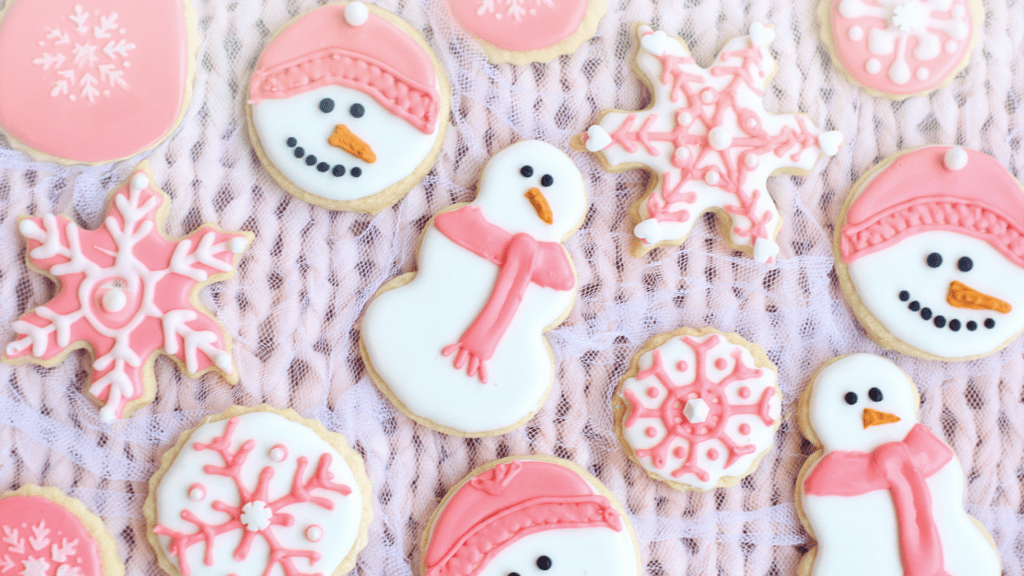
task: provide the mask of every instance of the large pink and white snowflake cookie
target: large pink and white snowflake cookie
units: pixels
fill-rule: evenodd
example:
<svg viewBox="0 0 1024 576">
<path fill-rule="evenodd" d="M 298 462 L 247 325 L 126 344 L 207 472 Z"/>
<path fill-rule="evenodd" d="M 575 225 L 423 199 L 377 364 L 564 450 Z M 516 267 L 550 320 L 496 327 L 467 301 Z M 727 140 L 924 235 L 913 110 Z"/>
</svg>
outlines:
<svg viewBox="0 0 1024 576">
<path fill-rule="evenodd" d="M 153 148 L 169 136 L 181 122 L 191 100 L 199 45 L 198 21 L 190 0 L 9 0 L 0 18 L 0 127 L 15 147 L 26 151 L 36 158 L 53 162 L 94 164 L 128 158 Z"/>
<path fill-rule="evenodd" d="M 12 323 L 17 338 L 5 347 L 4 363 L 32 363 L 50 367 L 64 361 L 73 350 L 87 348 L 92 356 L 89 394 L 103 406 L 99 414 L 105 422 L 128 416 L 135 410 L 151 402 L 155 394 L 154 361 L 159 354 L 168 354 L 192 377 L 214 369 L 233 384 L 239 381 L 231 355 L 232 339 L 197 299 L 201 287 L 233 277 L 238 256 L 244 252 L 254 235 L 247 232 L 228 233 L 208 224 L 181 240 L 170 240 L 162 233 L 170 198 L 154 185 L 147 163 L 141 164 L 130 179 L 111 193 L 105 221 L 97 230 L 84 230 L 67 217 L 48 214 L 42 217 L 22 217 L 17 228 L 27 242 L 26 259 L 29 267 L 52 278 L 58 285 L 57 295 Z"/>
<path fill-rule="evenodd" d="M 682 245 L 702 213 L 714 210 L 729 227 L 728 239 L 732 247 L 752 253 L 757 262 L 773 262 L 780 249 L 776 239 L 782 224 L 779 212 L 766 187 L 768 176 L 779 173 L 807 173 L 822 155 L 834 156 L 844 140 L 839 132 L 823 132 L 801 114 L 767 114 L 762 101 L 765 87 L 777 68 L 768 48 L 776 33 L 769 27 L 754 23 L 748 36 L 730 39 L 709 70 L 698 65 L 683 41 L 644 25 L 638 28 L 639 47 L 635 65 L 652 91 L 653 104 L 644 111 L 605 110 L 587 133 L 574 139 L 574 146 L 595 153 L 605 168 L 616 172 L 643 166 L 654 174 L 648 192 L 631 210 L 636 222 L 634 252 L 638 257 L 659 246 Z"/>
<path fill-rule="evenodd" d="M 772 443 L 781 415 L 781 395 L 777 387 L 777 371 L 760 347 L 734 334 L 724 334 L 709 328 L 698 330 L 684 328 L 652 338 L 633 359 L 630 369 L 621 381 L 613 401 L 617 433 L 627 448 L 631 458 L 640 464 L 650 476 L 680 490 L 703 490 L 731 486 L 752 472 Z"/>
<path fill-rule="evenodd" d="M 971 52 L 979 37 L 984 15 L 980 0 L 822 0 L 819 9 L 822 39 L 828 45 L 834 61 L 852 81 L 874 93 L 898 100 L 932 91 L 946 84 L 968 64 Z"/>
<path fill-rule="evenodd" d="M 315 574 L 340 576 L 354 568 L 357 553 L 366 546 L 372 513 L 370 500 L 372 491 L 361 457 L 351 449 L 341 435 L 329 431 L 317 421 L 300 418 L 293 410 L 278 410 L 265 405 L 252 408 L 234 407 L 180 436 L 177 445 L 163 456 L 162 466 L 150 481 L 150 491 L 145 507 L 152 546 L 157 550 L 161 567 L 174 576 L 309 576 Z"/>
<path fill-rule="evenodd" d="M 101 520 L 81 503 L 55 488 L 27 485 L 13 492 L 8 492 L 0 496 L 0 574 L 12 576 L 123 576 L 125 567 L 118 554 L 116 544 Z"/>
</svg>

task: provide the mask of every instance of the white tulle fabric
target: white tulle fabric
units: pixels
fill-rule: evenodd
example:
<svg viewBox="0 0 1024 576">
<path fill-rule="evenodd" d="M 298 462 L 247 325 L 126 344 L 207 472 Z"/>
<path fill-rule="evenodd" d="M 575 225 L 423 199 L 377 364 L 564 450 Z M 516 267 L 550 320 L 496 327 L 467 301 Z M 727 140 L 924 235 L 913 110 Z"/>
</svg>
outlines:
<svg viewBox="0 0 1024 576">
<path fill-rule="evenodd" d="M 178 133 L 147 155 L 160 185 L 173 197 L 167 230 L 182 236 L 207 221 L 257 234 L 236 279 L 209 288 L 202 297 L 233 336 L 241 383 L 233 388 L 213 374 L 192 381 L 165 357 L 156 363 L 157 400 L 125 422 L 107 427 L 83 392 L 89 361 L 82 351 L 52 369 L 0 366 L 0 490 L 32 482 L 63 488 L 105 518 L 132 575 L 161 575 L 146 538 L 142 509 L 149 477 L 179 433 L 233 404 L 288 406 L 340 433 L 364 456 L 374 487 L 375 516 L 367 549 L 359 556 L 359 574 L 406 576 L 417 572 L 419 534 L 445 490 L 481 463 L 511 454 L 550 454 L 571 459 L 595 473 L 623 501 L 639 534 L 645 574 L 793 574 L 808 541 L 795 512 L 792 488 L 810 448 L 795 426 L 796 401 L 812 373 L 833 355 L 881 350 L 858 325 L 842 296 L 833 269 L 831 242 L 834 222 L 851 183 L 878 160 L 905 147 L 956 143 L 985 151 L 1024 177 L 1024 4 L 1002 0 L 986 0 L 987 20 L 968 69 L 931 96 L 898 103 L 869 96 L 849 83 L 833 65 L 818 37 L 813 1 L 735 0 L 680 1 L 614 0 L 594 39 L 549 65 L 491 67 L 473 40 L 451 23 L 443 0 L 381 1 L 422 31 L 442 61 L 453 86 L 452 122 L 436 167 L 403 201 L 375 217 L 338 213 L 305 204 L 284 193 L 260 165 L 249 143 L 243 111 L 249 73 L 267 39 L 282 23 L 321 4 L 313 0 L 198 0 L 202 38 L 195 98 Z M 607 174 L 590 154 L 571 153 L 586 178 L 591 205 L 583 228 L 567 242 L 579 275 L 579 298 L 566 323 L 549 334 L 557 362 L 555 383 L 547 404 L 529 424 L 506 436 L 472 441 L 448 437 L 417 425 L 393 408 L 369 380 L 358 353 L 359 318 L 368 300 L 384 281 L 414 268 L 417 239 L 429 216 L 448 205 L 473 199 L 476 176 L 490 155 L 520 139 L 538 138 L 567 149 L 570 137 L 585 130 L 603 108 L 639 109 L 650 103 L 647 91 L 631 69 L 639 20 L 687 39 L 698 61 L 707 66 L 726 41 L 759 20 L 776 26 L 772 48 L 780 67 L 765 96 L 769 111 L 802 111 L 822 129 L 843 131 L 848 142 L 835 159 L 820 162 L 808 177 L 775 177 L 768 183 L 785 221 L 779 265 L 765 266 L 729 249 L 712 218 L 704 218 L 682 248 L 660 249 L 639 260 L 629 254 L 632 226 L 627 210 L 646 190 L 646 173 Z M 630 358 L 650 336 L 680 327 L 708 325 L 762 344 L 780 370 L 784 422 L 758 471 L 734 488 L 695 494 L 674 492 L 629 461 L 614 433 L 609 399 Z M 993 533 L 1007 574 L 1024 574 L 1024 489 L 1019 479 L 1024 457 L 1024 339 L 985 360 L 954 364 L 922 361 L 886 352 L 922 388 L 921 420 L 954 447 L 968 477 L 964 505 Z M 100 224 L 107 190 L 128 176 L 141 158 L 89 169 L 37 163 L 3 145 L 0 149 L 0 342 L 12 340 L 11 320 L 53 295 L 54 283 L 27 269 L 15 219 L 21 214 L 66 213 L 91 228 Z"/>
</svg>

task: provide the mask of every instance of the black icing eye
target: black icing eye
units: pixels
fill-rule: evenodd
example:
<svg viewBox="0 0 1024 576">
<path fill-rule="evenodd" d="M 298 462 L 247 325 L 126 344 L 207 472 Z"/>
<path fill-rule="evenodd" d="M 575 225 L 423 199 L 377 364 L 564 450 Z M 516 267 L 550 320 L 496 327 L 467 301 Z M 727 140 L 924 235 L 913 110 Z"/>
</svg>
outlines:
<svg viewBox="0 0 1024 576">
<path fill-rule="evenodd" d="M 878 387 L 874 387 L 869 390 L 868 395 L 871 400 L 875 402 L 879 402 L 883 400 L 883 393 Z"/>
<path fill-rule="evenodd" d="M 320 101 L 319 105 L 319 109 L 324 113 L 331 113 L 335 108 L 335 104 L 334 100 L 329 98 L 325 98 Z"/>
<path fill-rule="evenodd" d="M 544 175 L 541 179 L 541 184 L 545 187 L 549 187 L 553 185 L 554 181 L 553 177 L 550 175 Z"/>
<path fill-rule="evenodd" d="M 520 576 L 519 573 L 513 572 L 511 573 L 509 573 L 508 576 Z"/>
<path fill-rule="evenodd" d="M 539 557 L 536 561 L 536 565 L 540 570 L 545 571 L 549 570 L 552 566 L 552 560 L 548 556 L 544 555 Z"/>
<path fill-rule="evenodd" d="M 856 393 L 852 392 L 848 392 L 844 398 L 847 404 L 851 405 L 855 405 L 858 401 L 858 397 Z"/>
<path fill-rule="evenodd" d="M 362 104 L 356 103 L 351 106 L 349 110 L 350 114 L 355 118 L 360 118 L 364 116 L 365 112 L 365 108 Z"/>
<path fill-rule="evenodd" d="M 957 265 L 959 270 L 963 272 L 969 272 L 973 267 L 973 262 L 971 258 L 965 256 L 959 259 Z"/>
<path fill-rule="evenodd" d="M 926 262 L 929 266 L 933 268 L 937 268 L 941 266 L 943 262 L 942 256 L 938 253 L 933 252 L 927 256 Z"/>
<path fill-rule="evenodd" d="M 532 166 L 526 165 L 521 168 L 520 173 L 522 176 L 528 178 L 533 176 L 534 170 Z"/>
</svg>

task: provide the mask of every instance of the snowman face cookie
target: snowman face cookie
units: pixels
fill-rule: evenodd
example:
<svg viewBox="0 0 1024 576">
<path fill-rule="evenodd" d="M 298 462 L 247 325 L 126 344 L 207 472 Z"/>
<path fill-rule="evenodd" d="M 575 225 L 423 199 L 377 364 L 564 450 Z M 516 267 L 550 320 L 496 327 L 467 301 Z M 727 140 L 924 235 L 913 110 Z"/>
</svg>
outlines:
<svg viewBox="0 0 1024 576">
<path fill-rule="evenodd" d="M 635 576 L 639 573 L 639 557 L 633 532 L 618 502 L 597 480 L 570 462 L 550 457 L 509 458 L 488 464 L 475 471 L 449 492 L 432 519 L 423 540 L 423 576 L 546 576 L 550 575 Z"/>
<path fill-rule="evenodd" d="M 289 23 L 264 50 L 251 80 L 250 132 L 257 151 L 266 168 L 285 189 L 307 201 L 333 209 L 375 213 L 393 204 L 418 182 L 435 161 L 448 119 L 448 84 L 435 56 L 415 31 L 391 13 L 356 2 L 324 6 Z"/>
<path fill-rule="evenodd" d="M 837 265 L 844 290 L 859 320 L 882 345 L 914 356 L 949 360 L 976 358 L 1000 349 L 1024 330 L 1024 294 L 1018 288 L 1024 281 L 1024 194 L 1010 174 L 991 158 L 979 152 L 953 147 L 925 147 L 887 160 L 856 185 L 843 216 L 844 222 L 837 234 Z"/>
</svg>

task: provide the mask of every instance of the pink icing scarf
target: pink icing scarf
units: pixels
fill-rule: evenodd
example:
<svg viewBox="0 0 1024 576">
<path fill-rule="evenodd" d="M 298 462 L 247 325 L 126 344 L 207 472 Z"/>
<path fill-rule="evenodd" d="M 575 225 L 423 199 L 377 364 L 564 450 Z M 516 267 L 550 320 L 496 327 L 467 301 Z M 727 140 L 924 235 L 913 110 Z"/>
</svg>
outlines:
<svg viewBox="0 0 1024 576">
<path fill-rule="evenodd" d="M 456 244 L 497 265 L 501 268 L 494 290 L 485 306 L 457 343 L 445 347 L 441 352 L 446 357 L 458 352 L 453 365 L 459 370 L 466 366 L 468 376 L 478 376 L 482 383 L 488 383 L 486 361 L 492 358 L 495 350 L 519 307 L 530 283 L 560 291 L 571 290 L 575 285 L 575 276 L 570 262 L 561 244 L 554 242 L 539 242 L 527 233 L 512 234 L 486 220 L 477 206 L 467 206 L 460 209 L 440 214 L 435 219 L 434 226 Z"/>
<path fill-rule="evenodd" d="M 838 451 L 827 454 L 806 478 L 804 484 L 805 495 L 854 497 L 875 490 L 887 489 L 892 496 L 897 516 L 902 562 L 907 576 L 950 576 L 944 569 L 942 545 L 932 510 L 931 498 L 926 479 L 936 473 L 952 459 L 952 451 L 927 428 L 918 423 L 901 442 L 892 442 L 879 446 L 872 454 L 849 451 Z"/>
</svg>

